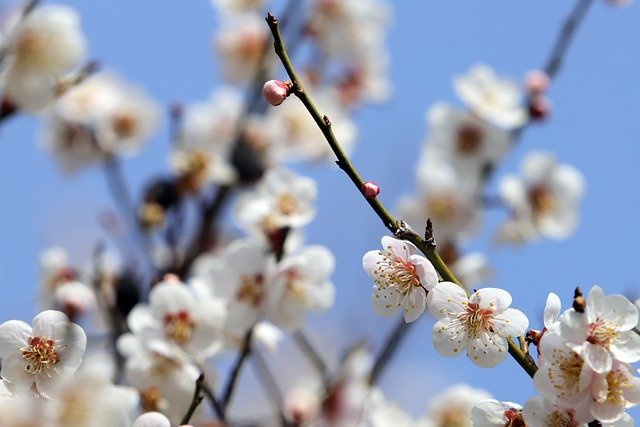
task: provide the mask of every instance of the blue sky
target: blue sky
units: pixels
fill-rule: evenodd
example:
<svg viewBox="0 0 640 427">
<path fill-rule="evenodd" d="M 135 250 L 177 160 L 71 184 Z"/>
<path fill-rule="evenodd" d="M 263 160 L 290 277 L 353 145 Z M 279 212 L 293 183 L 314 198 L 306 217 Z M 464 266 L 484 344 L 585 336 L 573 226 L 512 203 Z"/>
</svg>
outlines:
<svg viewBox="0 0 640 427">
<path fill-rule="evenodd" d="M 550 92 L 555 109 L 548 122 L 530 128 L 498 173 L 517 172 L 522 157 L 530 150 L 552 150 L 561 161 L 575 165 L 586 175 L 587 185 L 580 227 L 572 238 L 563 242 L 543 241 L 516 249 L 491 247 L 490 238 L 503 213 L 487 212 L 486 230 L 471 247 L 486 251 L 496 272 L 493 285 L 512 291 L 515 306 L 528 313 L 533 328 L 541 324 L 540 315 L 549 290 L 558 293 L 567 307 L 575 285 L 586 290 L 598 283 L 608 292 L 640 296 L 637 262 L 640 257 L 640 194 L 635 183 L 640 182 L 640 123 L 637 104 L 640 97 L 639 6 L 618 9 L 598 0 L 571 46 L 566 62 Z M 381 199 L 391 208 L 398 196 L 413 190 L 413 162 L 426 133 L 424 115 L 428 106 L 441 99 L 456 103 L 450 77 L 481 61 L 502 73 L 518 78 L 545 61 L 561 22 L 574 3 L 555 0 L 531 2 L 462 0 L 457 2 L 427 1 L 396 2 L 389 43 L 395 96 L 388 105 L 362 110 L 356 116 L 361 133 L 353 159 L 363 175 L 376 181 L 382 188 Z M 0 319 L 30 318 L 36 310 L 37 260 L 41 249 L 55 243 L 69 247 L 76 262 L 85 262 L 95 241 L 103 235 L 96 220 L 99 213 L 112 208 L 101 171 L 96 167 L 72 176 L 62 176 L 50 157 L 38 147 L 39 121 L 32 117 L 19 117 L 3 123 L 0 132 L 0 256 Z M 185 102 L 206 99 L 219 80 L 210 46 L 217 18 L 205 0 L 180 1 L 120 0 L 86 2 L 77 0 L 65 2 L 80 10 L 92 57 L 145 88 L 163 107 L 176 100 Z M 338 261 L 335 276 L 337 303 L 331 313 L 313 318 L 308 334 L 327 346 L 327 355 L 333 354 L 329 332 L 341 333 L 343 340 L 365 337 L 378 344 L 393 321 L 376 318 L 369 307 L 370 281 L 360 268 L 362 254 L 378 246 L 384 229 L 341 171 L 331 166 L 303 167 L 304 172 L 319 180 L 319 216 L 309 228 L 307 241 L 331 247 Z M 425 316 L 411 332 L 404 348 L 382 383 L 390 397 L 396 395 L 417 415 L 429 396 L 450 382 L 465 381 L 491 390 L 498 399 L 524 402 L 533 392 L 528 378 L 510 359 L 492 371 L 480 369 L 463 359 L 443 359 L 436 355 L 429 340 L 433 320 Z M 157 134 L 141 155 L 124 161 L 125 174 L 135 192 L 150 176 L 166 170 L 168 133 L 166 117 Z"/>
</svg>

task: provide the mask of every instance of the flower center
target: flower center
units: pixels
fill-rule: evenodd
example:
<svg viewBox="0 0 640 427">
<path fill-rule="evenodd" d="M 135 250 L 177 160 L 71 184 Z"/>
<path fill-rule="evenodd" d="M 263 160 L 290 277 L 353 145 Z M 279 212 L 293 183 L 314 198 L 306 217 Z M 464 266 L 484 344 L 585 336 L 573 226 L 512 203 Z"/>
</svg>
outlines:
<svg viewBox="0 0 640 427">
<path fill-rule="evenodd" d="M 512 408 L 510 409 L 505 411 L 504 415 L 507 420 L 504 427 L 527 427 L 523 417 L 522 411 Z"/>
<path fill-rule="evenodd" d="M 286 287 L 288 295 L 293 299 L 298 302 L 305 304 L 308 302 L 306 286 L 305 288 L 304 283 L 304 278 L 297 269 L 292 269 L 286 272 Z"/>
<path fill-rule="evenodd" d="M 569 415 L 560 410 L 557 410 L 547 415 L 546 419 L 547 421 L 547 425 L 561 427 L 573 427 L 578 425 L 574 423 Z"/>
<path fill-rule="evenodd" d="M 125 139 L 133 136 L 136 130 L 136 123 L 132 116 L 124 113 L 120 113 L 114 117 L 112 123 L 113 129 L 118 138 Z"/>
<path fill-rule="evenodd" d="M 557 368 L 549 373 L 549 378 L 555 389 L 559 397 L 573 393 L 577 394 L 580 390 L 580 378 L 584 359 L 578 354 L 574 352 L 556 348 L 552 352 L 551 359 Z"/>
<path fill-rule="evenodd" d="M 480 308 L 479 303 L 466 303 L 466 307 L 465 310 L 458 314 L 458 318 L 465 327 L 469 338 L 478 338 L 482 332 L 488 330 L 493 332 L 493 309 L 487 308 Z"/>
<path fill-rule="evenodd" d="M 183 344 L 189 341 L 196 325 L 191 318 L 189 312 L 183 310 L 176 313 L 169 313 L 164 315 L 165 333 L 168 338 L 179 344 Z"/>
<path fill-rule="evenodd" d="M 592 344 L 601 346 L 609 350 L 611 342 L 616 335 L 616 329 L 602 319 L 598 318 L 594 323 L 589 324 L 587 341 Z"/>
<path fill-rule="evenodd" d="M 398 287 L 398 292 L 402 294 L 406 294 L 415 286 L 420 286 L 420 280 L 417 274 L 415 265 L 407 261 L 392 253 L 390 249 L 388 251 L 379 253 L 383 258 L 378 262 L 377 273 L 384 282 L 388 282 Z"/>
<path fill-rule="evenodd" d="M 36 374 L 48 370 L 50 366 L 57 364 L 60 360 L 58 353 L 56 351 L 55 341 L 44 336 L 30 338 L 28 347 L 24 347 L 19 349 L 22 354 L 22 358 L 29 362 L 25 368 L 25 372 L 29 374 Z"/>
<path fill-rule="evenodd" d="M 163 397 L 159 389 L 154 386 L 150 386 L 152 387 L 140 391 L 140 406 L 144 412 L 158 411 L 162 410 L 165 402 Z"/>
<path fill-rule="evenodd" d="M 554 197 L 549 188 L 543 185 L 539 185 L 531 188 L 528 193 L 528 199 L 533 211 L 536 216 L 549 214 L 555 208 L 556 202 Z"/>
<path fill-rule="evenodd" d="M 295 198 L 291 194 L 287 193 L 282 193 L 284 194 L 279 195 L 277 199 L 276 205 L 279 213 L 286 216 L 290 216 L 297 211 L 297 203 Z"/>
<path fill-rule="evenodd" d="M 483 135 L 481 129 L 477 126 L 471 123 L 464 123 L 457 130 L 456 148 L 458 153 L 464 155 L 470 155 L 476 153 L 481 146 L 483 139 Z"/>
<path fill-rule="evenodd" d="M 451 195 L 443 193 L 435 194 L 427 198 L 427 210 L 432 218 L 436 219 L 442 222 L 446 221 L 450 223 L 455 215 L 457 211 L 455 202 Z"/>
<path fill-rule="evenodd" d="M 260 274 L 255 275 L 242 275 L 240 279 L 240 285 L 236 293 L 236 299 L 239 301 L 243 301 L 257 307 L 262 301 L 265 295 L 264 286 L 264 277 Z"/>
<path fill-rule="evenodd" d="M 633 387 L 628 378 L 621 370 L 613 370 L 607 375 L 606 379 L 608 384 L 608 390 L 606 399 L 606 403 L 608 404 L 625 406 L 628 402 L 624 396 L 625 391 Z"/>
</svg>

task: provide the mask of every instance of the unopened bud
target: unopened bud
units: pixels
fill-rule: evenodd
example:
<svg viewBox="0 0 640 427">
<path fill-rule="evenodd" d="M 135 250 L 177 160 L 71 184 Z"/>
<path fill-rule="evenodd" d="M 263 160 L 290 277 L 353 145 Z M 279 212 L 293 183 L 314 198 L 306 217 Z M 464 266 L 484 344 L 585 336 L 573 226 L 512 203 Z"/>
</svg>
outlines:
<svg viewBox="0 0 640 427">
<path fill-rule="evenodd" d="M 574 297 L 573 306 L 574 310 L 580 313 L 584 313 L 586 306 L 586 302 L 579 288 L 580 287 L 577 287 L 574 292 Z"/>
<path fill-rule="evenodd" d="M 361 191 L 365 198 L 370 199 L 375 199 L 380 192 L 380 189 L 378 185 L 373 182 L 369 181 L 367 181 L 362 185 L 361 190 Z"/>
<path fill-rule="evenodd" d="M 549 115 L 551 111 L 551 102 L 546 96 L 542 95 L 534 95 L 529 99 L 529 103 L 528 107 L 530 116 L 532 120 L 540 121 L 546 119 Z"/>
<path fill-rule="evenodd" d="M 289 96 L 292 85 L 290 81 L 269 80 L 264 84 L 263 89 L 263 95 L 265 99 L 269 104 L 273 106 L 277 106 L 283 103 L 285 99 Z"/>
<path fill-rule="evenodd" d="M 524 79 L 524 83 L 527 91 L 532 95 L 546 93 L 550 85 L 550 80 L 548 75 L 544 71 L 538 70 L 532 70 L 525 75 Z"/>
</svg>

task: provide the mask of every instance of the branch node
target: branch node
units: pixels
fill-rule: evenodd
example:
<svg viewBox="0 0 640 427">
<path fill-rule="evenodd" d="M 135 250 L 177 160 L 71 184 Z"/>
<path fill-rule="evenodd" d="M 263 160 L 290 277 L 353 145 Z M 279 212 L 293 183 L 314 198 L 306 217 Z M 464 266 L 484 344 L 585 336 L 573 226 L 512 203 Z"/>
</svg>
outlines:
<svg viewBox="0 0 640 427">
<path fill-rule="evenodd" d="M 426 222 L 425 230 L 425 234 L 424 236 L 426 245 L 430 247 L 430 248 L 434 248 L 436 247 L 436 243 L 433 231 L 433 223 L 431 219 L 432 218 L 428 218 Z"/>
<path fill-rule="evenodd" d="M 325 126 L 330 127 L 331 127 L 331 122 L 328 116 L 324 115 L 323 118 L 323 119 Z"/>
</svg>

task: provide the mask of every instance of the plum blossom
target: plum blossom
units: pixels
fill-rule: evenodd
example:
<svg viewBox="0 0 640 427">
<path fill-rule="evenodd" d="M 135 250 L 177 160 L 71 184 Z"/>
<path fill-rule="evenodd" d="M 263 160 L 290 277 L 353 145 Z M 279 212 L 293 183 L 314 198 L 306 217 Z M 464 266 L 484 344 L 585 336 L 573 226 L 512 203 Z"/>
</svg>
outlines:
<svg viewBox="0 0 640 427">
<path fill-rule="evenodd" d="M 76 324 L 69 321 L 68 317 L 62 312 L 51 310 L 39 313 L 34 319 L 31 326 L 22 321 L 16 320 L 7 321 L 0 325 L 0 358 L 2 358 L 2 370 L 0 374 L 6 387 L 12 392 L 20 392 L 28 390 L 35 386 L 35 391 L 47 398 L 53 397 L 60 382 L 74 373 L 80 365 L 86 346 L 86 336 L 82 328 Z"/>
<path fill-rule="evenodd" d="M 490 399 L 478 403 L 471 411 L 471 420 L 473 427 L 524 427 L 525 425 L 523 418 L 522 409 L 520 405 L 510 402 L 500 402 L 494 399 Z"/>
<path fill-rule="evenodd" d="M 484 121 L 469 113 L 443 103 L 439 103 L 432 106 L 427 113 L 427 121 L 429 129 L 429 134 L 426 144 L 425 154 L 430 161 L 451 163 L 461 177 L 471 180 L 476 181 L 480 178 L 484 168 L 497 164 L 504 156 L 509 148 L 511 137 L 509 132 Z"/>
<path fill-rule="evenodd" d="M 471 410 L 479 403 L 492 398 L 491 394 L 486 390 L 474 388 L 466 384 L 461 383 L 459 384 L 454 384 L 439 393 L 430 399 L 427 405 L 427 411 L 425 415 L 421 420 L 420 427 L 438 427 L 450 425 L 461 426 L 471 426 Z"/>
<path fill-rule="evenodd" d="M 133 308 L 127 319 L 127 323 L 130 329 L 134 334 L 159 339 L 163 339 L 178 346 L 187 353 L 195 357 L 205 357 L 216 351 L 219 345 L 218 339 L 225 320 L 225 309 L 222 301 L 211 298 L 198 299 L 192 289 L 185 284 L 167 277 L 166 280 L 154 286 L 149 295 L 149 304 L 139 304 Z"/>
<path fill-rule="evenodd" d="M 594 401 L 591 405 L 591 415 L 597 419 L 604 422 L 615 422 L 625 415 L 625 408 L 629 408 L 640 404 L 640 378 L 633 376 L 633 370 L 631 365 L 615 360 L 609 372 L 595 375 L 592 385 L 591 393 Z"/>
<path fill-rule="evenodd" d="M 178 141 L 170 156 L 169 161 L 171 168 L 178 177 L 182 190 L 197 191 L 202 185 L 209 183 L 230 183 L 234 181 L 237 175 L 230 162 L 231 151 L 237 131 L 237 124 L 244 105 L 240 93 L 227 87 L 214 91 L 208 101 L 192 103 L 185 108 L 182 117 L 182 123 Z"/>
<path fill-rule="evenodd" d="M 592 370 L 599 374 L 605 374 L 610 371 L 614 359 L 627 363 L 633 363 L 640 360 L 640 336 L 632 330 L 638 322 L 638 310 L 627 298 L 621 295 L 615 295 L 605 296 L 604 292 L 599 286 L 594 286 L 589 293 L 585 313 L 580 313 L 571 309 L 564 315 L 560 324 L 560 334 L 562 338 L 570 342 L 574 350 L 581 353 Z"/>
<path fill-rule="evenodd" d="M 43 147 L 54 154 L 64 171 L 70 172 L 88 164 L 102 161 L 113 155 L 122 154 L 135 154 L 154 130 L 158 119 L 158 111 L 154 102 L 139 88 L 123 81 L 113 73 L 103 72 L 89 77 L 57 99 L 52 106 L 46 119 L 43 134 Z"/>
<path fill-rule="evenodd" d="M 317 195 L 316 183 L 313 179 L 299 175 L 289 169 L 278 167 L 269 170 L 253 190 L 246 191 L 238 199 L 234 209 L 235 217 L 241 227 L 256 236 L 267 237 L 281 229 L 288 228 L 300 228 L 306 225 L 314 218 L 316 213 L 315 202 Z"/>
<path fill-rule="evenodd" d="M 447 163 L 432 161 L 423 157 L 417 167 L 418 194 L 401 198 L 398 207 L 399 215 L 406 220 L 409 225 L 416 230 L 423 230 L 427 218 L 431 218 L 437 226 L 435 230 L 436 241 L 455 241 L 471 237 L 479 227 L 481 218 L 481 212 L 479 208 L 477 182 L 466 179 L 456 172 L 453 166 Z"/>
<path fill-rule="evenodd" d="M 551 401 L 541 396 L 537 396 L 528 400 L 525 404 L 523 410 L 524 418 L 528 427 L 546 427 L 551 425 L 555 425 L 573 427 L 587 427 L 587 423 L 593 419 L 589 411 L 589 401 L 576 406 L 566 407 L 562 407 L 555 404 Z"/>
<path fill-rule="evenodd" d="M 366 253 L 363 258 L 363 267 L 365 271 L 375 282 L 372 293 L 371 301 L 373 309 L 378 315 L 386 317 L 394 316 L 402 308 L 406 323 L 416 320 L 424 311 L 426 304 L 426 293 L 436 285 L 438 277 L 434 267 L 418 250 L 412 243 L 384 235 L 381 242 L 383 250 L 373 250 Z"/>
<path fill-rule="evenodd" d="M 388 426 L 405 427 L 416 427 L 419 425 L 410 415 L 405 412 L 395 403 L 387 400 L 379 389 L 374 389 L 371 393 L 367 407 L 367 411 L 368 417 L 371 427 L 384 427 Z"/>
<path fill-rule="evenodd" d="M 295 255 L 287 256 L 279 262 L 275 270 L 271 275 L 266 310 L 266 318 L 278 326 L 288 330 L 300 328 L 304 323 L 304 316 L 308 310 L 319 312 L 328 310 L 333 304 L 335 292 L 334 285 L 329 279 L 334 270 L 335 260 L 333 255 L 327 248 L 320 246 L 307 246 Z"/>
<path fill-rule="evenodd" d="M 509 307 L 512 301 L 511 296 L 507 291 L 495 288 L 484 288 L 477 291 L 469 297 L 461 287 L 451 282 L 440 282 L 427 295 L 427 304 L 433 316 L 439 319 L 432 329 L 433 345 L 439 353 L 449 357 L 456 356 L 465 351 L 471 361 L 481 367 L 490 368 L 504 360 L 508 349 L 508 339 L 524 335 L 529 323 L 527 317 L 520 311 Z"/>
<path fill-rule="evenodd" d="M 590 387 L 593 380 L 594 373 L 581 355 L 571 349 L 556 331 L 550 330 L 545 333 L 540 341 L 539 350 L 545 362 L 539 368 L 534 377 L 533 383 L 537 391 L 553 403 L 563 406 L 573 406 L 578 405 L 590 398 Z"/>
<path fill-rule="evenodd" d="M 61 5 L 46 5 L 34 9 L 22 20 L 22 10 L 17 10 L 7 32 L 7 41 L 9 45 L 9 53 L 3 78 L 4 95 L 12 103 L 21 108 L 31 111 L 41 110 L 54 97 L 57 83 L 64 75 L 80 65 L 86 49 L 86 41 L 80 27 L 80 16 L 73 8 Z"/>
<path fill-rule="evenodd" d="M 547 152 L 536 152 L 528 155 L 522 163 L 522 179 L 512 175 L 505 176 L 500 183 L 500 193 L 504 202 L 513 212 L 512 218 L 503 225 L 504 230 L 499 231 L 504 239 L 522 237 L 522 240 L 530 240 L 539 235 L 554 239 L 563 239 L 569 237 L 576 227 L 578 222 L 578 205 L 584 192 L 584 179 L 581 173 L 572 166 L 558 163 L 552 154 Z"/>
<path fill-rule="evenodd" d="M 455 77 L 453 83 L 454 89 L 463 102 L 465 102 L 471 111 L 483 119 L 503 128 L 512 129 L 523 125 L 527 119 L 527 115 L 522 105 L 522 95 L 519 85 L 510 79 L 498 76 L 488 65 L 477 64 L 469 69 L 468 74 Z"/>
</svg>

